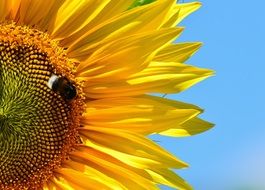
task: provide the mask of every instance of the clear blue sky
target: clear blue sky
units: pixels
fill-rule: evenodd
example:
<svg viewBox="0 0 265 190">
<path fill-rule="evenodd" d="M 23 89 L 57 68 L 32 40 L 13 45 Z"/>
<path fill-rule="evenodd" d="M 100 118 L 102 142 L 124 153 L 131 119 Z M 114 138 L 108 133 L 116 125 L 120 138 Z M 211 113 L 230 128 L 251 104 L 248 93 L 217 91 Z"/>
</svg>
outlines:
<svg viewBox="0 0 265 190">
<path fill-rule="evenodd" d="M 180 94 L 167 96 L 171 98 L 193 103 L 205 108 L 205 112 L 201 117 L 215 123 L 216 127 L 206 133 L 192 137 L 180 139 L 154 137 L 165 147 L 181 158 L 189 163 L 191 168 L 177 172 L 193 185 L 195 190 L 265 190 L 265 93 L 265 0 L 248 1 L 236 0 L 231 1 L 209 0 L 202 0 L 203 5 L 201 9 L 193 14 L 180 24 L 186 28 L 179 41 L 203 41 L 204 45 L 198 53 L 191 59 L 187 63 L 216 70 L 216 76 L 209 79 Z M 191 1 L 185 0 L 186 3 Z M 170 188 L 162 188 L 167 190 Z"/>
</svg>

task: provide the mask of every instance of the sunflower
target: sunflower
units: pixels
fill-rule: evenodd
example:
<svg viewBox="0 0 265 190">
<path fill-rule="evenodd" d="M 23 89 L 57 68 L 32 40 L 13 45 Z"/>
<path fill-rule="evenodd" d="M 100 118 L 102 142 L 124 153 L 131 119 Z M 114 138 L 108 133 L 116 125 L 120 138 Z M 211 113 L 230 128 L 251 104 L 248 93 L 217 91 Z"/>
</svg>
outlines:
<svg viewBox="0 0 265 190">
<path fill-rule="evenodd" d="M 159 189 L 160 184 L 183 190 L 192 188 L 172 170 L 184 168 L 188 165 L 174 156 L 148 138 L 152 134 L 180 137 L 193 135 L 211 128 L 212 124 L 197 117 L 203 111 L 198 107 L 190 104 L 155 96 L 154 93 L 177 93 L 212 75 L 211 70 L 194 67 L 183 63 L 198 50 L 201 44 L 196 42 L 173 44 L 174 41 L 184 29 L 176 26 L 183 18 L 200 7 L 200 2 L 176 4 L 175 0 L 164 0 L 135 2 L 131 0 L 1 0 L 0 5 L 0 155 L 0 190 L 50 190 L 131 189 L 135 190 L 148 189 Z"/>
</svg>

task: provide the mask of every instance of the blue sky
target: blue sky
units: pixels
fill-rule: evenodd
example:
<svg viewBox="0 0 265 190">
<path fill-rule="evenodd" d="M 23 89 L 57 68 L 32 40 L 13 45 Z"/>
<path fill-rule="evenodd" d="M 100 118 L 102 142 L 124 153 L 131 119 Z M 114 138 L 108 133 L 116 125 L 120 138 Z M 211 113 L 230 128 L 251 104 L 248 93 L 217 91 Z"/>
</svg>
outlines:
<svg viewBox="0 0 265 190">
<path fill-rule="evenodd" d="M 231 1 L 209 0 L 202 0 L 203 5 L 201 9 L 191 15 L 184 21 L 180 25 L 186 28 L 184 32 L 178 41 L 201 41 L 205 44 L 198 53 L 191 59 L 187 63 L 216 70 L 216 76 L 200 83 L 188 90 L 180 94 L 167 96 L 167 97 L 193 103 L 204 108 L 205 112 L 202 117 L 216 124 L 215 128 L 203 134 L 192 137 L 179 139 L 156 137 L 162 145 L 182 159 L 188 162 L 191 167 L 178 173 L 194 186 L 194 190 L 265 190 L 265 122 L 264 118 L 265 112 L 265 82 L 264 78 L 265 68 L 265 63 L 264 59 L 265 51 L 265 0 L 248 1 L 236 0 Z M 191 1 L 185 0 L 186 3 Z M 162 188 L 167 190 L 170 188 Z"/>
</svg>

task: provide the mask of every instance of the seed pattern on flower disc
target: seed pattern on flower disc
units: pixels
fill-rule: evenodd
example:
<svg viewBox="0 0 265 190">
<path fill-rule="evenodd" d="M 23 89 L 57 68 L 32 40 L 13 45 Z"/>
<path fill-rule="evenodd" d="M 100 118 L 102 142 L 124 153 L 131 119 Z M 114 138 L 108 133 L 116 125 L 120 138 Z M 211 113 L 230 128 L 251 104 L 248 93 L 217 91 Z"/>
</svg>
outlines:
<svg viewBox="0 0 265 190">
<path fill-rule="evenodd" d="M 80 96 L 71 101 L 65 99 L 58 93 L 47 86 L 47 83 L 52 74 L 65 75 L 64 77 L 71 77 L 69 73 L 63 73 L 63 68 L 56 67 L 51 55 L 54 53 L 43 43 L 38 43 L 38 38 L 43 33 L 36 33 L 36 30 L 20 27 L 16 27 L 11 24 L 3 27 L 0 32 L 0 148 L 0 189 L 39 189 L 45 181 L 60 164 L 63 160 L 67 159 L 67 153 L 77 141 L 77 134 L 76 129 L 79 124 L 78 118 L 81 112 L 79 108 L 81 104 Z M 8 40 L 4 34 L 10 29 L 10 34 Z M 61 55 L 61 62 L 67 62 L 59 52 L 59 58 Z M 30 38 L 31 35 L 33 40 L 23 41 L 23 38 Z M 27 34 L 23 33 L 28 30 Z"/>
</svg>

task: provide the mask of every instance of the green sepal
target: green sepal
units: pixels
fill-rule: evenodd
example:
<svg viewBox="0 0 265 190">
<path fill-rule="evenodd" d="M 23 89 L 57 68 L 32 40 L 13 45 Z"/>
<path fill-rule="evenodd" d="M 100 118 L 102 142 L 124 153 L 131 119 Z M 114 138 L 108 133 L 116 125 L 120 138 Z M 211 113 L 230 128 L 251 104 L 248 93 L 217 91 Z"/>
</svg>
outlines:
<svg viewBox="0 0 265 190">
<path fill-rule="evenodd" d="M 157 0 L 135 0 L 135 2 L 127 9 L 130 9 L 141 6 L 148 4 L 149 4 L 156 1 Z"/>
</svg>

